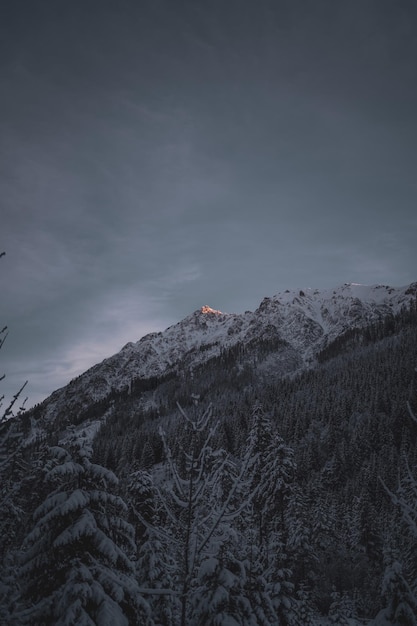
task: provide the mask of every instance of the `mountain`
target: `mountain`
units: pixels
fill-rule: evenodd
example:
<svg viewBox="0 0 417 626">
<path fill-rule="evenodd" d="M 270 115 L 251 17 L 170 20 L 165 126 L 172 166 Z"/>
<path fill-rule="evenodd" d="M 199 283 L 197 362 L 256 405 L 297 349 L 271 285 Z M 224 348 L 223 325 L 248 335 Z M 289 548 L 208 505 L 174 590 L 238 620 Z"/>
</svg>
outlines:
<svg viewBox="0 0 417 626">
<path fill-rule="evenodd" d="M 264 299 L 254 312 L 247 311 L 242 314 L 223 313 L 205 305 L 181 321 L 162 332 L 148 334 L 135 343 L 128 343 L 116 354 L 94 366 L 49 397 L 36 412 L 48 423 L 64 413 L 82 413 L 90 405 L 102 401 L 116 392 L 128 391 L 136 381 L 150 379 L 184 371 L 191 375 L 194 370 L 215 357 L 238 346 L 248 354 L 259 353 L 261 344 L 268 348 L 257 368 L 272 371 L 276 377 L 285 376 L 315 365 L 319 353 L 347 332 L 389 319 L 416 301 L 417 282 L 400 288 L 381 285 L 369 286 L 347 283 L 337 288 L 328 290 L 308 289 L 286 291 Z"/>
<path fill-rule="evenodd" d="M 12 624 L 18 606 L 33 608 L 34 598 L 44 609 L 52 596 L 43 590 L 56 566 L 55 550 L 67 545 L 63 562 L 70 592 L 55 596 L 72 602 L 73 581 L 85 587 L 85 598 L 90 597 L 89 581 L 116 576 L 122 587 L 107 586 L 105 590 L 127 615 L 136 604 L 127 597 L 138 579 L 136 617 L 127 623 L 153 623 L 138 612 L 151 610 L 156 623 L 176 624 L 218 623 L 207 619 L 223 611 L 223 599 L 236 618 L 221 623 L 319 625 L 329 624 L 411 625 L 417 610 L 417 378 L 417 282 L 402 288 L 349 284 L 330 290 L 289 290 L 264 299 L 255 311 L 229 315 L 205 306 L 164 331 L 146 336 L 90 369 L 32 409 L 0 426 L 0 479 L 3 511 L 0 517 L 0 621 Z M 133 565 L 121 559 L 135 576 L 115 568 L 119 546 L 111 544 L 120 528 L 129 532 L 129 554 L 138 554 Z M 49 565 L 38 570 L 32 554 L 42 555 L 46 546 Z M 193 541 L 202 541 L 191 559 Z M 181 598 L 183 621 L 174 598 Z M 146 592 L 152 588 L 164 589 L 163 595 Z M 97 559 L 90 562 L 91 549 Z"/>
</svg>

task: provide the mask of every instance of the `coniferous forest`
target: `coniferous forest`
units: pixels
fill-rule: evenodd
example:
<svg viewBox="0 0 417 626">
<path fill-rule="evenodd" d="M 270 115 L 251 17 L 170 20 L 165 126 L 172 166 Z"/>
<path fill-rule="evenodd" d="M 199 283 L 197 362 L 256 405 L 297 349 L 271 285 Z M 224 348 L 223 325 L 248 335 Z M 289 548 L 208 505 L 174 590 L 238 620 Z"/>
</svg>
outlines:
<svg viewBox="0 0 417 626">
<path fill-rule="evenodd" d="M 136 380 L 74 414 L 63 410 L 51 418 L 44 403 L 0 423 L 1 506 L 0 511 L 0 623 L 5 625 L 284 626 L 371 624 L 390 626 L 417 625 L 417 315 L 414 302 L 398 314 L 344 333 L 317 354 L 315 366 L 286 375 L 276 372 L 271 356 L 281 349 L 278 341 L 264 339 L 224 350 L 192 369 L 181 367 L 163 376 Z"/>
<path fill-rule="evenodd" d="M 0 626 L 417 626 L 417 0 L 3 0 L 0 13 L 0 275 L 3 279 L 0 312 Z"/>
</svg>

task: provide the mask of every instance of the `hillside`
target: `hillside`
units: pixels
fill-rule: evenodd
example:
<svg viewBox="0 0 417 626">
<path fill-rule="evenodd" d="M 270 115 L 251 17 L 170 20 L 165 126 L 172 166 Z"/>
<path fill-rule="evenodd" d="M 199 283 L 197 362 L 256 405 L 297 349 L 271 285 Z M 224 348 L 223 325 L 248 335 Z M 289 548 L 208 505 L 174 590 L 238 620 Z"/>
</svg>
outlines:
<svg viewBox="0 0 417 626">
<path fill-rule="evenodd" d="M 165 331 L 146 335 L 135 343 L 127 343 L 121 351 L 93 367 L 63 388 L 53 393 L 36 412 L 47 422 L 69 412 L 74 416 L 83 412 L 94 403 L 101 402 L 113 394 L 124 391 L 147 379 L 170 375 L 183 371 L 191 372 L 211 359 L 231 350 L 259 351 L 259 346 L 262 342 L 275 357 L 273 367 L 276 376 L 285 376 L 315 364 L 317 354 L 348 331 L 365 327 L 396 315 L 416 300 L 417 282 L 406 287 L 398 288 L 378 285 L 373 287 L 349 283 L 332 290 L 322 291 L 310 289 L 284 292 L 263 300 L 256 311 L 239 314 L 227 314 L 204 306 Z"/>
<path fill-rule="evenodd" d="M 75 523 L 69 505 L 51 517 L 48 507 L 60 500 L 59 490 L 48 496 L 49 473 L 78 510 L 86 508 L 88 489 L 111 487 L 106 472 L 112 472 L 121 480 L 111 488 L 125 503 L 125 519 L 133 526 L 137 553 L 133 565 L 141 588 L 164 588 L 163 594 L 137 592 L 160 622 L 172 625 L 206 623 L 201 616 L 220 610 L 216 602 L 203 606 L 198 598 L 209 597 L 221 580 L 235 582 L 224 590 L 231 624 L 348 624 L 348 619 L 369 620 L 379 616 L 375 624 L 413 624 L 411 616 L 416 609 L 417 538 L 402 511 L 416 520 L 417 500 L 413 500 L 417 470 L 417 437 L 415 371 L 417 360 L 417 283 L 401 288 L 349 284 L 330 291 L 308 290 L 288 291 L 263 300 L 257 310 L 239 315 L 222 313 L 205 306 L 163 332 L 148 335 L 87 371 L 35 408 L 2 427 L 1 440 L 4 515 L 2 521 L 3 584 L 9 593 L 17 556 L 28 549 L 33 510 L 44 511 L 46 520 L 65 519 L 67 524 Z M 87 475 L 93 463 L 97 478 L 65 478 L 71 466 L 64 454 L 72 454 L 77 477 Z M 184 511 L 189 511 L 190 534 L 183 534 Z M 155 571 L 149 569 L 149 560 L 162 559 Z M 200 548 L 195 552 L 189 537 L 194 536 Z M 4 598 L 5 614 L 12 609 Z M 101 495 L 102 502 L 114 496 Z"/>
</svg>

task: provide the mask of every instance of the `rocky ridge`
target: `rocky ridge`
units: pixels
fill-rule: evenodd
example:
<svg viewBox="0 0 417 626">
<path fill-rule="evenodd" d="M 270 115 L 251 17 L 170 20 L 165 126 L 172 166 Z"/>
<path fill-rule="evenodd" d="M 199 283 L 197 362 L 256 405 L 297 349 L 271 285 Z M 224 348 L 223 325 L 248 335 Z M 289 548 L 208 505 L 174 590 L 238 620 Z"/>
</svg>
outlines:
<svg viewBox="0 0 417 626">
<path fill-rule="evenodd" d="M 128 343 L 117 353 L 91 368 L 63 388 L 56 391 L 42 404 L 43 419 L 50 420 L 64 407 L 74 413 L 93 403 L 98 402 L 113 392 L 128 388 L 132 381 L 139 378 L 145 379 L 166 374 L 180 369 L 191 370 L 239 343 L 245 346 L 257 341 L 276 341 L 287 347 L 287 351 L 291 356 L 291 370 L 315 365 L 315 356 L 320 350 L 349 329 L 363 327 L 398 312 L 417 298 L 417 283 L 398 288 L 382 285 L 368 286 L 349 283 L 331 290 L 306 289 L 286 291 L 264 299 L 254 312 L 247 311 L 243 314 L 223 313 L 206 305 L 162 332 L 148 334 L 135 343 Z"/>
</svg>

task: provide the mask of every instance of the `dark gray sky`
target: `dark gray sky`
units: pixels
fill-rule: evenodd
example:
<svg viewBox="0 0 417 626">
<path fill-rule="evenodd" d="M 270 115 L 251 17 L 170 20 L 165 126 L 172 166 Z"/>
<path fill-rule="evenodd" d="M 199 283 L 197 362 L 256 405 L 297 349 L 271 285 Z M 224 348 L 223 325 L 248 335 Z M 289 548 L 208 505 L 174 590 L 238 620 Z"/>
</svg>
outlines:
<svg viewBox="0 0 417 626">
<path fill-rule="evenodd" d="M 150 331 L 163 329 L 204 304 L 231 313 L 255 308 L 263 297 L 291 287 L 333 287 L 344 282 L 403 285 L 417 279 L 417 7 L 415 0 L 177 0 L 38 0 L 34 2 L 12 0 L 2 3 L 0 53 L 0 162 L 1 248 L 7 252 L 0 262 L 1 292 L 0 325 L 8 324 L 11 332 L 1 352 L 2 390 L 8 395 L 28 377 L 30 404 L 38 401 L 82 371 Z"/>
</svg>

